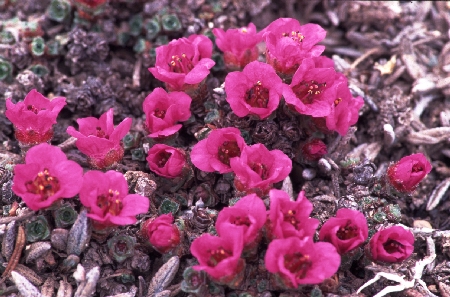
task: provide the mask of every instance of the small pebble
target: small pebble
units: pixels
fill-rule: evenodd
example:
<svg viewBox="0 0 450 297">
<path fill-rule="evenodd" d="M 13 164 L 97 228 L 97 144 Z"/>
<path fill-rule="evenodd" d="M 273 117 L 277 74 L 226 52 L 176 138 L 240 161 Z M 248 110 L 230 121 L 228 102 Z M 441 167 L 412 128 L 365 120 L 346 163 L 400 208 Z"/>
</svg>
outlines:
<svg viewBox="0 0 450 297">
<path fill-rule="evenodd" d="M 425 220 L 415 220 L 413 223 L 413 227 L 416 228 L 422 228 L 433 229 L 431 224 L 429 224 L 431 223 Z"/>
</svg>

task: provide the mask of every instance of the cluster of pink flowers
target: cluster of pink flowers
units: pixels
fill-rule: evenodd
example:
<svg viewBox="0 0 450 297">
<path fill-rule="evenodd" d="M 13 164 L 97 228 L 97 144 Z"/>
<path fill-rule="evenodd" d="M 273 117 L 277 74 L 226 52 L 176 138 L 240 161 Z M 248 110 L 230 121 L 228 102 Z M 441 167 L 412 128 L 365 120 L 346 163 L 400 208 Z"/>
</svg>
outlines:
<svg viewBox="0 0 450 297">
<path fill-rule="evenodd" d="M 59 97 L 51 101 L 33 89 L 26 97 L 24 101 L 14 105 L 8 98 L 6 115 L 14 123 L 17 139 L 24 144 L 36 146 L 29 149 L 25 157 L 25 164 L 19 164 L 14 167 L 13 192 L 22 198 L 29 208 L 35 211 L 49 207 L 62 198 L 70 198 L 79 194 L 81 203 L 90 210 L 88 216 L 95 221 L 98 227 L 133 224 L 136 220 L 135 215 L 147 212 L 149 207 L 149 198 L 134 194 L 128 195 L 128 185 L 123 175 L 114 171 L 109 171 L 105 173 L 98 171 L 89 171 L 83 175 L 83 170 L 80 165 L 73 161 L 68 160 L 60 148 L 47 144 L 53 135 L 52 127 L 59 112 L 65 104 L 65 98 Z M 67 133 L 77 138 L 76 145 L 79 150 L 88 156 L 89 162 L 94 168 L 105 169 L 118 162 L 122 159 L 124 153 L 121 140 L 129 130 L 132 122 L 131 118 L 127 118 L 115 128 L 113 122 L 113 109 L 110 109 L 98 119 L 93 117 L 78 119 L 79 132 L 72 127 L 67 128 Z"/>
<path fill-rule="evenodd" d="M 270 208 L 267 212 L 263 201 L 254 193 L 240 199 L 234 206 L 223 209 L 219 214 L 215 224 L 218 237 L 207 234 L 198 238 L 192 243 L 191 252 L 200 263 L 194 269 L 206 271 L 215 282 L 231 285 L 238 283 L 245 267 L 245 259 L 250 258 L 257 252 L 263 234 L 269 243 L 265 256 L 264 262 L 267 270 L 275 275 L 280 285 L 289 288 L 295 288 L 303 284 L 319 284 L 336 273 L 340 265 L 342 255 L 346 254 L 362 246 L 368 238 L 368 227 L 365 215 L 356 210 L 341 209 L 321 227 L 319 234 L 319 242 L 313 242 L 314 235 L 319 224 L 319 220 L 309 217 L 314 207 L 301 191 L 296 200 L 292 201 L 284 191 L 273 189 L 269 192 Z M 373 236 L 368 246 L 372 260 L 382 262 L 401 262 L 410 256 L 413 250 L 414 238 L 411 232 L 399 226 L 394 226 L 379 231 Z"/>
<path fill-rule="evenodd" d="M 235 186 L 238 191 L 249 193 L 256 193 L 262 197 L 271 189 L 273 184 L 283 180 L 288 176 L 292 168 L 292 162 L 289 157 L 279 150 L 274 150 L 270 151 L 262 144 L 246 145 L 237 128 L 223 128 L 214 130 L 209 134 L 207 138 L 197 143 L 193 148 L 191 154 L 191 162 L 198 168 L 204 171 L 211 172 L 217 171 L 221 173 L 233 172 L 235 175 Z M 207 157 L 209 162 L 204 162 Z"/>
<path fill-rule="evenodd" d="M 340 266 L 340 257 L 333 245 L 325 242 L 313 243 L 313 234 L 319 223 L 316 219 L 308 218 L 312 209 L 312 205 L 301 192 L 297 201 L 291 201 L 285 192 L 278 190 L 270 190 L 270 209 L 267 213 L 264 202 L 255 194 L 248 195 L 240 199 L 234 206 L 223 209 L 219 214 L 216 223 L 216 229 L 219 236 L 203 235 L 192 243 L 191 252 L 199 261 L 199 265 L 193 268 L 206 271 L 214 281 L 226 284 L 234 283 L 238 281 L 245 266 L 245 259 L 256 253 L 264 233 L 270 242 L 265 257 L 265 264 L 268 271 L 278 276 L 283 286 L 294 288 L 301 284 L 316 284 L 333 275 Z"/>
<path fill-rule="evenodd" d="M 50 206 L 61 198 L 71 198 L 78 194 L 83 205 L 89 209 L 88 216 L 94 220 L 98 227 L 132 224 L 136 222 L 135 215 L 147 212 L 149 208 L 149 199 L 143 196 L 135 194 L 128 194 L 128 185 L 123 175 L 114 171 L 109 171 L 105 173 L 98 171 L 89 171 L 83 175 L 83 169 L 76 162 L 68 160 L 65 154 L 57 147 L 43 143 L 31 148 L 26 154 L 25 163 L 16 165 L 14 169 L 13 190 L 15 194 L 22 198 L 28 207 L 36 211 Z"/>
<path fill-rule="evenodd" d="M 228 62 L 244 70 L 229 73 L 225 80 L 225 90 L 227 94 L 227 99 L 234 113 L 239 116 L 254 115 L 262 119 L 267 118 L 277 107 L 283 96 L 287 104 L 299 114 L 323 119 L 326 123 L 321 128 L 327 131 L 337 131 L 340 135 L 345 135 L 349 127 L 357 122 L 359 109 L 364 105 L 361 97 L 353 98 L 349 90 L 347 80 L 344 75 L 335 71 L 333 61 L 326 57 L 320 56 L 324 50 L 324 46 L 316 45 L 319 41 L 323 40 L 326 34 L 325 30 L 318 25 L 312 24 L 301 25 L 297 20 L 288 18 L 280 18 L 272 23 L 258 34 L 252 30 L 231 29 L 224 33 L 220 28 L 214 31 L 219 47 L 226 57 L 231 55 L 233 59 L 229 58 L 225 61 L 242 61 L 241 57 L 255 48 L 256 43 L 263 40 L 266 44 L 266 63 L 257 62 L 255 57 L 252 61 L 240 62 Z M 240 44 L 241 52 L 234 50 L 236 44 Z"/>
</svg>

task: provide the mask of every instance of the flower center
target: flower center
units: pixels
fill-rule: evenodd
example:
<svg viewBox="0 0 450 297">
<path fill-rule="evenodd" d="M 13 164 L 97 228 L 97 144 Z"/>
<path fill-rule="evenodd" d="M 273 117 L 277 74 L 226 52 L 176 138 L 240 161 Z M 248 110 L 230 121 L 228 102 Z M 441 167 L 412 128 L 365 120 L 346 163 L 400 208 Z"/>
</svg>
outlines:
<svg viewBox="0 0 450 297">
<path fill-rule="evenodd" d="M 423 166 L 420 164 L 414 164 L 412 167 L 412 172 L 419 172 L 423 171 Z"/>
<path fill-rule="evenodd" d="M 169 67 L 172 72 L 179 73 L 184 73 L 186 74 L 190 72 L 194 67 L 193 63 L 192 63 L 191 59 L 187 58 L 186 54 L 183 53 L 180 58 L 178 55 L 174 55 L 170 58 L 172 59 L 170 63 L 169 62 Z"/>
<path fill-rule="evenodd" d="M 300 279 L 305 277 L 309 269 L 312 265 L 309 255 L 304 255 L 298 252 L 297 253 L 289 254 L 284 256 L 284 266 L 290 271 L 298 278 L 300 278 Z"/>
<path fill-rule="evenodd" d="M 158 154 L 157 161 L 157 165 L 159 168 L 163 168 L 166 164 L 169 159 L 172 155 L 172 153 L 163 151 Z"/>
<path fill-rule="evenodd" d="M 316 98 L 321 94 L 323 90 L 326 86 L 326 82 L 322 83 L 319 83 L 313 80 L 312 80 L 308 82 L 303 81 L 292 88 L 293 91 L 296 95 L 303 103 L 307 104 L 311 104 L 314 100 Z"/>
<path fill-rule="evenodd" d="M 38 114 L 39 110 L 38 108 L 37 108 L 33 105 L 28 105 L 27 108 L 27 110 L 31 111 L 36 114 Z"/>
<path fill-rule="evenodd" d="M 285 37 L 289 37 L 293 40 L 298 43 L 301 43 L 305 37 L 303 34 L 298 31 L 293 31 L 289 34 L 290 33 L 282 33 L 282 36 Z"/>
<path fill-rule="evenodd" d="M 244 225 L 248 227 L 249 226 L 252 224 L 247 216 L 243 217 L 239 216 L 236 216 L 232 222 L 235 225 L 240 226 Z"/>
<path fill-rule="evenodd" d="M 102 211 L 104 216 L 108 213 L 115 216 L 119 214 L 123 207 L 123 203 L 122 202 L 119 198 L 120 193 L 116 190 L 115 192 L 111 189 L 110 188 L 107 194 L 103 194 L 97 197 L 97 205 Z"/>
<path fill-rule="evenodd" d="M 158 108 L 156 108 L 154 112 L 154 116 L 159 118 L 164 119 L 165 115 L 166 115 L 166 111 L 165 110 L 161 110 Z"/>
<path fill-rule="evenodd" d="M 357 226 L 351 225 L 351 221 L 349 220 L 348 220 L 345 227 L 340 227 L 336 234 L 337 237 L 341 240 L 347 240 L 356 237 L 358 234 L 359 229 Z"/>
<path fill-rule="evenodd" d="M 300 224 L 300 221 L 296 219 L 295 215 L 296 213 L 296 211 L 294 210 L 288 210 L 288 212 L 283 214 L 284 218 L 284 221 L 290 223 L 297 229 L 298 229 L 298 225 Z"/>
<path fill-rule="evenodd" d="M 246 92 L 246 96 L 245 100 L 250 106 L 260 108 L 266 108 L 269 100 L 269 91 L 267 88 L 263 87 L 261 82 L 257 80 L 257 82 L 251 89 Z"/>
<path fill-rule="evenodd" d="M 27 191 L 31 193 L 40 195 L 42 201 L 46 200 L 49 197 L 55 194 L 60 188 L 59 182 L 57 178 L 50 175 L 48 169 L 44 169 L 44 170 L 38 173 L 34 181 L 27 181 L 25 184 Z"/>
<path fill-rule="evenodd" d="M 389 240 L 384 243 L 383 246 L 387 253 L 391 254 L 397 252 L 398 252 L 404 249 L 404 246 L 398 242 L 394 240 L 389 239 Z"/>
<path fill-rule="evenodd" d="M 91 135 L 93 135 L 97 137 L 102 138 L 109 139 L 109 135 L 107 135 L 105 131 L 103 131 L 101 127 L 97 126 L 96 129 L 95 133 Z"/>
<path fill-rule="evenodd" d="M 252 163 L 254 164 L 250 165 L 250 168 L 260 176 L 262 180 L 264 180 L 268 178 L 269 174 L 268 170 L 266 165 L 261 163 Z"/>
<path fill-rule="evenodd" d="M 223 164 L 230 165 L 230 158 L 236 157 L 240 156 L 241 152 L 239 147 L 238 146 L 236 141 L 226 141 L 219 147 L 218 152 L 218 158 Z"/>
<path fill-rule="evenodd" d="M 228 251 L 227 251 L 223 248 L 221 247 L 215 250 L 209 250 L 208 252 L 210 255 L 210 257 L 207 263 L 208 265 L 209 266 L 214 267 L 218 265 L 221 261 L 232 256 L 232 253 Z"/>
<path fill-rule="evenodd" d="M 334 106 L 337 106 L 342 100 L 342 98 L 338 98 L 334 100 Z"/>
</svg>

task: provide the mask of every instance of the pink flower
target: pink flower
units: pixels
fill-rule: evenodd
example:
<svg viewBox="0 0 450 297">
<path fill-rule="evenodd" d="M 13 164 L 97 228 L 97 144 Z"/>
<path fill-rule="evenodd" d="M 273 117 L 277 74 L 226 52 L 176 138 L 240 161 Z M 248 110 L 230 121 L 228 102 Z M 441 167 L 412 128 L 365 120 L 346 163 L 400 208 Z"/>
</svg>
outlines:
<svg viewBox="0 0 450 297">
<path fill-rule="evenodd" d="M 230 166 L 230 160 L 235 157 L 239 157 L 243 148 L 246 146 L 244 139 L 241 137 L 239 129 L 235 128 L 222 128 L 211 131 L 207 138 L 200 141 L 193 147 L 190 157 L 193 164 L 202 171 L 211 172 L 217 171 L 221 174 L 231 172 L 232 170 Z"/>
<path fill-rule="evenodd" d="M 337 89 L 336 98 L 331 106 L 331 110 L 330 114 L 326 116 L 326 125 L 328 129 L 332 131 L 336 131 L 343 136 L 346 134 L 350 126 L 356 124 L 359 115 L 358 113 L 361 108 L 364 104 L 364 100 L 360 97 L 352 97 L 352 96 L 348 87 L 348 83 L 347 79 L 344 75 L 340 73 L 336 73 L 336 77 L 335 84 Z"/>
<path fill-rule="evenodd" d="M 143 224 L 142 230 L 145 237 L 149 240 L 151 244 L 157 251 L 161 253 L 165 253 L 171 250 L 177 246 L 180 242 L 180 232 L 178 228 L 173 223 L 174 218 L 173 218 L 172 214 L 163 214 L 156 218 L 150 219 Z"/>
<path fill-rule="evenodd" d="M 236 176 L 234 182 L 236 187 L 239 191 L 243 191 L 247 193 L 255 193 L 261 197 L 269 191 L 273 184 L 281 181 L 288 176 L 292 168 L 292 162 L 289 157 L 279 150 L 274 150 L 270 151 L 262 144 L 256 144 L 254 145 L 244 147 L 239 158 L 232 158 L 230 161 L 230 165 Z"/>
<path fill-rule="evenodd" d="M 320 222 L 316 219 L 309 217 L 313 209 L 313 205 L 305 196 L 303 191 L 300 192 L 296 201 L 291 201 L 289 195 L 283 191 L 275 189 L 269 191 L 270 201 L 270 205 L 268 227 L 267 233 L 269 240 L 274 239 L 278 239 L 292 237 L 297 237 L 301 239 L 306 238 L 312 238 Z"/>
<path fill-rule="evenodd" d="M 59 148 L 43 143 L 29 149 L 25 157 L 25 164 L 19 164 L 14 167 L 14 176 L 12 189 L 15 194 L 22 198 L 29 208 L 35 211 L 48 207 L 61 198 L 70 198 L 76 195 L 80 190 L 83 177 L 83 169 L 76 162 L 67 160 L 66 156 Z"/>
<path fill-rule="evenodd" d="M 323 156 L 327 154 L 327 148 L 325 144 L 319 139 L 314 139 L 307 141 L 301 148 L 302 156 L 303 158 L 309 161 L 316 161 L 320 159 Z"/>
<path fill-rule="evenodd" d="M 381 230 L 374 234 L 369 243 L 371 256 L 374 261 L 379 261 L 393 263 L 401 262 L 409 257 L 412 253 L 414 249 L 414 238 L 413 233 L 409 231 L 400 226 L 394 226 L 389 228 Z"/>
<path fill-rule="evenodd" d="M 287 104 L 293 106 L 298 113 L 315 117 L 321 117 L 328 116 L 331 112 L 331 108 L 336 98 L 336 86 L 334 85 L 335 75 L 334 64 L 332 60 L 326 57 L 318 57 L 314 59 L 310 58 L 303 60 L 301 65 L 295 73 L 289 86 L 284 89 L 283 95 Z"/>
<path fill-rule="evenodd" d="M 287 287 L 296 288 L 302 284 L 318 284 L 336 273 L 340 265 L 340 257 L 335 248 L 332 244 L 323 242 L 313 243 L 312 239 L 300 239 L 296 236 L 283 239 L 278 239 L 271 242 L 268 247 L 265 257 L 265 264 L 268 271 L 272 273 L 276 273 L 281 279 Z"/>
<path fill-rule="evenodd" d="M 98 171 L 88 171 L 84 176 L 81 190 L 79 195 L 81 203 L 89 210 L 88 216 L 102 226 L 126 225 L 133 224 L 137 221 L 135 217 L 137 214 L 146 213 L 149 208 L 149 199 L 143 196 L 135 194 L 128 194 L 128 184 L 123 174 L 112 170 L 105 173 Z"/>
<path fill-rule="evenodd" d="M 210 39 L 203 35 L 190 35 L 189 38 L 181 38 L 176 40 L 172 40 L 169 44 L 161 46 L 156 48 L 156 62 L 154 67 L 148 69 L 157 79 L 165 83 L 170 91 L 183 91 L 186 85 L 195 85 L 203 81 L 209 73 L 209 70 L 216 64 L 211 58 L 213 45 Z"/>
<path fill-rule="evenodd" d="M 252 22 L 247 27 L 243 27 L 239 29 L 229 29 L 225 31 L 219 28 L 214 28 L 212 31 L 216 38 L 216 45 L 224 54 L 224 60 L 226 67 L 232 70 L 238 70 L 243 68 L 250 62 L 257 60 L 258 56 L 258 50 L 256 45 L 262 41 L 262 34 L 257 32 L 255 25 Z"/>
<path fill-rule="evenodd" d="M 150 169 L 151 170 L 161 176 L 169 178 L 174 178 L 180 176 L 186 163 L 186 158 L 185 154 L 182 150 L 163 144 L 155 144 L 148 152 L 148 156 L 146 159 L 148 162 Z"/>
<path fill-rule="evenodd" d="M 192 267 L 197 270 L 204 270 L 214 281 L 225 282 L 229 281 L 242 272 L 245 264 L 244 260 L 240 258 L 243 248 L 243 234 L 241 228 L 234 227 L 230 227 L 229 232 L 227 232 L 220 237 L 213 236 L 209 234 L 204 234 L 193 241 L 190 249 L 193 256 L 197 258 L 199 265 Z"/>
<path fill-rule="evenodd" d="M 234 206 L 225 208 L 220 211 L 216 223 L 216 227 L 217 233 L 221 236 L 228 232 L 229 232 L 230 225 L 242 228 L 244 237 L 244 246 L 247 246 L 251 244 L 257 239 L 261 229 L 264 225 L 266 220 L 266 208 L 263 201 L 255 194 L 250 194 L 240 199 Z"/>
<path fill-rule="evenodd" d="M 368 228 L 365 216 L 360 212 L 356 210 L 346 209 L 339 209 L 336 214 L 336 217 L 330 218 L 322 227 L 319 234 L 319 240 L 332 243 L 336 248 L 339 254 L 344 254 L 360 246 L 368 238 Z"/>
<path fill-rule="evenodd" d="M 296 19 L 286 18 L 279 18 L 271 23 L 263 31 L 263 37 L 266 42 L 266 59 L 269 64 L 273 66 L 276 71 L 281 74 L 288 77 L 293 75 L 305 58 L 317 57 L 321 55 L 325 48 L 323 45 L 315 45 L 326 37 L 326 32 L 323 28 L 315 24 L 306 24 L 302 26 Z"/>
<path fill-rule="evenodd" d="M 17 140 L 23 144 L 32 145 L 49 141 L 53 135 L 53 131 L 52 126 L 56 123 L 56 119 L 60 111 L 66 104 L 64 97 L 57 97 L 50 100 L 42 95 L 36 89 L 32 89 L 26 96 L 24 100 L 19 102 L 16 104 L 12 103 L 11 98 L 6 99 L 6 108 L 5 115 L 13 124 L 15 128 L 15 135 Z"/>
<path fill-rule="evenodd" d="M 125 118 L 115 129 L 113 122 L 113 109 L 111 108 L 105 113 L 101 115 L 99 119 L 92 117 L 82 118 L 77 120 L 79 127 L 79 131 L 76 131 L 74 127 L 70 126 L 67 129 L 67 133 L 72 136 L 77 138 L 76 144 L 77 148 L 89 158 L 89 162 L 94 168 L 103 169 L 107 168 L 115 163 L 119 162 L 123 158 L 124 151 L 122 146 L 121 139 L 127 134 L 130 129 L 132 122 L 132 118 Z"/>
<path fill-rule="evenodd" d="M 388 168 L 387 172 L 388 178 L 392 186 L 394 186 L 398 191 L 405 192 L 412 192 L 416 187 L 421 180 L 430 172 L 432 168 L 430 163 L 422 153 L 418 153 L 408 156 L 404 157 L 396 163 Z"/>
<path fill-rule="evenodd" d="M 146 128 L 150 134 L 148 136 L 152 138 L 165 137 L 175 134 L 183 125 L 175 123 L 188 120 L 191 115 L 190 106 L 192 100 L 185 92 L 175 92 L 167 93 L 163 88 L 155 88 L 153 92 L 146 97 L 143 103 L 143 109 L 146 116 Z"/>
<path fill-rule="evenodd" d="M 245 66 L 242 72 L 232 72 L 227 75 L 225 79 L 225 90 L 227 95 L 226 99 L 230 105 L 234 113 L 239 117 L 243 117 L 249 114 L 256 115 L 261 119 L 267 118 L 277 108 L 284 89 L 288 85 L 283 84 L 281 80 L 270 65 L 258 61 L 254 61 Z"/>
</svg>

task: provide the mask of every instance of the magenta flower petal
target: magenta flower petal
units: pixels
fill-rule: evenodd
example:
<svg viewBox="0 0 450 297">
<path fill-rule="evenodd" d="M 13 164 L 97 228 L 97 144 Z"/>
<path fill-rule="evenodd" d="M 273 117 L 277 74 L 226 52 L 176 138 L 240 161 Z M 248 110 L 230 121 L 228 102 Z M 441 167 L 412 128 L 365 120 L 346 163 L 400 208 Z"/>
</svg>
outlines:
<svg viewBox="0 0 450 297">
<path fill-rule="evenodd" d="M 156 144 L 149 150 L 147 160 L 151 170 L 159 175 L 169 178 L 174 178 L 180 176 L 185 165 L 186 161 L 185 153 L 179 149 L 162 144 Z"/>
<path fill-rule="evenodd" d="M 243 229 L 244 239 L 244 246 L 251 244 L 257 237 L 266 220 L 266 208 L 263 201 L 255 194 L 250 194 L 240 199 L 234 206 L 225 208 L 220 212 L 216 221 L 216 229 L 219 235 L 220 236 L 228 232 L 229 232 L 229 225 L 237 226 Z"/>
<path fill-rule="evenodd" d="M 257 60 L 258 54 L 257 44 L 262 41 L 262 34 L 256 32 L 256 27 L 252 22 L 246 27 L 235 29 L 228 29 L 226 32 L 219 28 L 214 28 L 212 31 L 216 38 L 216 45 L 224 54 L 224 60 L 226 67 L 233 70 L 236 69 L 241 69 L 251 62 Z"/>
<path fill-rule="evenodd" d="M 115 129 L 113 122 L 113 109 L 111 108 L 98 119 L 91 117 L 76 120 L 79 125 L 79 133 L 72 127 L 68 127 L 66 131 L 69 135 L 77 138 L 76 147 L 83 153 L 87 155 L 90 165 L 95 168 L 101 169 L 105 169 L 118 162 L 122 159 L 124 152 L 122 145 L 121 140 L 128 132 L 132 123 L 132 118 L 125 118 Z"/>
<path fill-rule="evenodd" d="M 404 192 L 412 192 L 417 186 L 424 177 L 430 172 L 432 168 L 430 163 L 424 155 L 420 153 L 414 154 L 404 157 L 396 163 L 388 168 L 387 173 L 389 182 L 399 191 Z"/>
<path fill-rule="evenodd" d="M 191 115 L 190 106 L 192 99 L 185 92 L 173 92 L 167 93 L 163 88 L 156 88 L 153 92 L 146 97 L 143 104 L 143 109 L 146 116 L 146 128 L 149 133 L 149 137 L 156 138 L 169 136 L 174 134 L 183 126 L 176 123 L 178 122 L 188 120 Z"/>
<path fill-rule="evenodd" d="M 277 72 L 288 78 L 291 77 L 306 58 L 318 57 L 324 51 L 324 46 L 317 46 L 316 44 L 325 38 L 327 32 L 317 24 L 306 24 L 302 26 L 297 20 L 289 18 L 279 18 L 267 26 L 263 31 L 263 37 L 266 42 L 266 59 L 268 64 L 272 65 Z"/>
<path fill-rule="evenodd" d="M 148 238 L 152 246 L 161 253 L 165 253 L 171 250 L 177 246 L 181 242 L 180 237 L 181 235 L 179 230 L 173 222 L 174 218 L 173 218 L 172 214 L 163 214 L 156 218 L 150 219 L 143 224 L 141 231 L 144 237 Z"/>
<path fill-rule="evenodd" d="M 61 97 L 57 97 L 50 101 L 34 89 L 33 88 L 26 96 L 24 100 L 16 104 L 12 103 L 11 98 L 6 99 L 6 107 L 5 116 L 14 124 L 16 139 L 22 143 L 32 145 L 49 141 L 53 135 L 52 125 L 56 123 L 57 117 L 62 108 L 66 105 L 65 98 Z"/>
<path fill-rule="evenodd" d="M 172 40 L 169 44 L 156 48 L 156 62 L 154 67 L 148 69 L 157 79 L 166 83 L 170 90 L 175 91 L 181 91 L 189 85 L 197 84 L 204 80 L 215 63 L 211 58 L 212 52 L 212 43 L 207 36 L 199 35 L 192 35 L 187 38 L 181 38 L 176 40 Z"/>
<path fill-rule="evenodd" d="M 356 124 L 359 115 L 358 114 L 359 111 L 364 104 L 364 100 L 360 97 L 352 97 L 348 85 L 347 79 L 342 73 L 337 73 L 335 83 L 337 87 L 336 92 L 336 98 L 333 103 L 330 114 L 326 118 L 326 125 L 329 130 L 333 131 L 337 131 L 339 134 L 344 135 L 346 134 L 350 126 Z"/>
<path fill-rule="evenodd" d="M 29 208 L 33 210 L 43 209 L 48 207 L 61 198 L 70 198 L 76 195 L 80 189 L 83 176 L 83 169 L 75 162 L 67 160 L 65 155 L 60 148 L 43 143 L 31 148 L 25 157 L 25 164 L 16 165 L 14 169 L 14 184 L 12 188 L 15 194 L 22 198 Z"/>
<path fill-rule="evenodd" d="M 412 232 L 400 226 L 395 226 L 381 230 L 374 234 L 369 243 L 371 256 L 374 261 L 379 261 L 391 263 L 396 263 L 401 262 L 409 257 L 412 253 L 414 249 L 414 236 Z"/>
<path fill-rule="evenodd" d="M 209 172 L 217 171 L 220 173 L 224 173 L 231 172 L 230 161 L 232 158 L 240 156 L 242 150 L 246 145 L 244 140 L 240 135 L 239 129 L 235 128 L 222 128 L 213 130 L 208 136 L 207 138 L 200 141 L 193 147 L 190 157 L 193 164 L 198 168 L 204 171 Z"/>
<path fill-rule="evenodd" d="M 336 73 L 329 58 L 323 57 L 318 57 L 313 59 L 309 58 L 303 60 L 302 64 L 295 73 L 289 88 L 284 88 L 283 95 L 287 104 L 293 106 L 298 113 L 318 117 L 328 116 L 330 114 L 332 105 L 336 97 L 336 86 L 334 83 Z"/>
<path fill-rule="evenodd" d="M 277 108 L 285 86 L 280 78 L 271 66 L 265 63 L 254 61 L 245 66 L 242 72 L 233 72 L 228 74 L 225 80 L 225 90 L 227 94 L 227 100 L 235 114 L 241 117 L 245 116 L 249 114 L 256 115 L 261 119 L 265 119 Z"/>
<path fill-rule="evenodd" d="M 291 288 L 296 288 L 302 284 L 319 284 L 337 272 L 340 264 L 340 257 L 333 245 L 321 242 L 314 244 L 311 238 L 300 239 L 296 237 L 290 237 L 283 239 L 278 239 L 274 240 L 270 243 L 265 256 L 265 263 L 266 267 L 269 272 L 278 274 L 287 286 Z"/>
<path fill-rule="evenodd" d="M 368 228 L 365 216 L 360 212 L 356 210 L 346 209 L 339 209 L 337 212 L 335 217 L 328 219 L 322 227 L 319 234 L 319 240 L 332 243 L 336 248 L 339 254 L 344 254 L 362 245 L 368 236 Z"/>
<path fill-rule="evenodd" d="M 279 190 L 273 189 L 269 191 L 270 203 L 270 209 L 268 213 L 269 223 L 268 221 L 267 235 L 269 239 L 278 239 L 291 237 L 308 238 L 313 236 L 319 224 L 318 219 L 310 218 L 310 214 L 313 208 L 312 204 L 305 196 L 303 191 L 300 192 L 296 201 L 291 201 L 288 194 L 286 192 Z"/>
<path fill-rule="evenodd" d="M 230 161 L 230 166 L 235 174 L 235 186 L 240 191 L 244 191 L 248 193 L 255 193 L 261 196 L 268 192 L 274 183 L 281 181 L 288 176 L 292 168 L 292 161 L 282 152 L 278 150 L 269 151 L 263 144 L 256 144 L 254 145 L 244 147 L 239 158 L 232 158 Z"/>
<path fill-rule="evenodd" d="M 108 171 L 105 173 L 98 171 L 89 171 L 84 175 L 82 187 L 79 194 L 81 203 L 90 210 L 88 216 L 102 226 L 123 225 L 132 224 L 136 222 L 135 215 L 147 212 L 149 207 L 149 199 L 143 196 L 135 194 L 128 195 L 128 185 L 124 177 L 121 173 L 114 171 Z"/>
<path fill-rule="evenodd" d="M 203 270 L 210 275 L 213 279 L 218 280 L 229 277 L 233 277 L 241 271 L 238 270 L 242 269 L 243 261 L 240 257 L 243 249 L 243 238 L 242 229 L 230 227 L 229 231 L 220 237 L 213 236 L 209 234 L 204 234 L 193 241 L 191 245 L 191 254 L 198 259 L 199 265 L 192 267 L 197 270 Z"/>
</svg>

